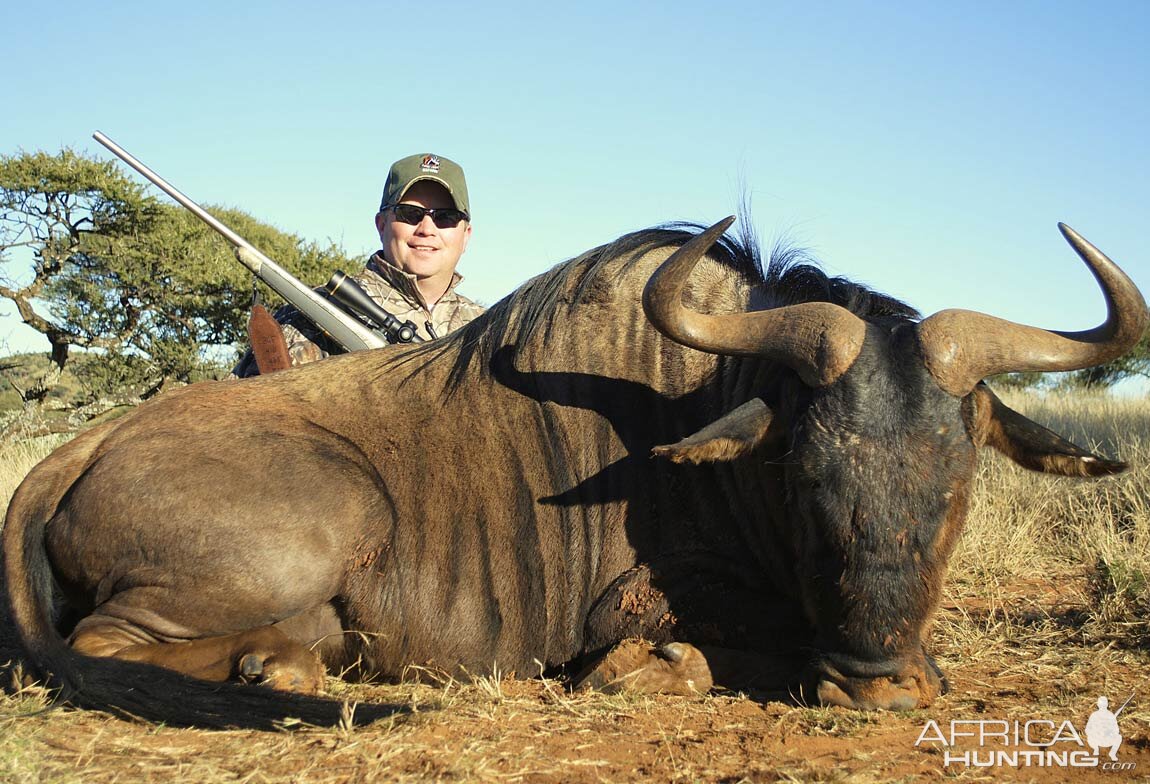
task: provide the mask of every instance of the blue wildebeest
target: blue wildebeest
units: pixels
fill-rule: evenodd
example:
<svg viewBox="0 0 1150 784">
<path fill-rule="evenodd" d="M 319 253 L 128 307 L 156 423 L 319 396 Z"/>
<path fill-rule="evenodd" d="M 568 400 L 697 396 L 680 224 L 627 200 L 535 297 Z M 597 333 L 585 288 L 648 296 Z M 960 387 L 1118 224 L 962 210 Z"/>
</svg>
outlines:
<svg viewBox="0 0 1150 784">
<path fill-rule="evenodd" d="M 357 353 L 243 382 L 197 384 L 168 394 L 67 443 L 32 471 L 10 502 L 4 534 L 4 560 L 12 613 L 29 661 L 76 701 L 174 721 L 212 721 L 211 699 L 252 710 L 279 697 L 271 691 L 204 681 L 247 681 L 304 693 L 318 690 L 325 667 L 396 678 L 411 664 L 454 672 L 516 671 L 590 661 L 583 681 L 606 686 L 619 676 L 639 687 L 674 691 L 747 677 L 752 654 L 801 653 L 807 662 L 806 695 L 832 705 L 901 709 L 928 705 L 944 686 L 922 638 L 966 514 L 979 446 L 991 446 L 1027 468 L 1066 476 L 1099 477 L 1125 467 L 1082 450 L 1007 408 L 981 380 L 1014 370 L 1068 370 L 1105 362 L 1133 347 L 1148 323 L 1143 297 L 1118 267 L 1067 227 L 1061 230 L 1101 284 L 1109 314 L 1101 327 L 1079 334 L 1049 332 L 966 311 L 943 311 L 923 320 L 904 304 L 780 255 L 763 265 L 751 240 L 723 236 L 730 219 L 702 233 L 664 227 L 631 234 L 536 277 L 461 332 L 428 345 Z M 645 647 L 612 648 L 635 636 L 653 643 Z"/>
</svg>

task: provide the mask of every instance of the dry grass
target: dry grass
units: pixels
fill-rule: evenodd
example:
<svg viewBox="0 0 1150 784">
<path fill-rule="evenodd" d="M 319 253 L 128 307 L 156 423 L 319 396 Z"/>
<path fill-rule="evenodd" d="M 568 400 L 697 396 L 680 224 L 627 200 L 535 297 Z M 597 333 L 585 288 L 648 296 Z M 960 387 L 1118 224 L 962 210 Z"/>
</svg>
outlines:
<svg viewBox="0 0 1150 784">
<path fill-rule="evenodd" d="M 949 591 L 951 600 L 977 596 L 987 602 L 990 613 L 1006 624 L 1027 622 L 1026 610 L 1008 601 L 1012 586 L 1061 578 L 1065 584 L 1063 599 L 1066 616 L 1075 615 L 1085 639 L 1144 646 L 1150 638 L 1150 400 L 1078 395 L 1037 397 L 1017 394 L 1006 398 L 1005 402 L 1082 446 L 1125 461 L 1132 467 L 1120 477 L 1099 481 L 1069 479 L 1055 480 L 1020 468 L 989 450 L 984 454 L 967 526 L 951 564 Z"/>
<path fill-rule="evenodd" d="M 0 456 L 0 504 L 5 510 L 16 488 L 28 472 L 66 439 L 62 437 L 55 436 L 3 444 L 3 452 Z"/>
<path fill-rule="evenodd" d="M 69 708 L 44 711 L 50 701 L 37 687 L 13 689 L 0 697 L 0 782 L 304 782 L 308 784 L 371 781 L 595 782 L 629 780 L 675 781 L 894 782 L 952 777 L 962 780 L 1064 780 L 1061 770 L 943 770 L 938 749 L 914 747 L 925 720 L 1070 718 L 1080 728 L 1100 693 L 1117 703 L 1138 692 L 1121 719 L 1126 742 L 1122 759 L 1136 760 L 1140 776 L 1150 770 L 1150 629 L 1150 400 L 1012 397 L 1007 403 L 1079 443 L 1131 462 L 1129 473 L 1106 481 L 1054 480 L 1026 472 L 987 453 L 980 470 L 974 504 L 935 623 L 932 646 L 955 688 L 928 710 L 895 715 L 762 703 L 729 693 L 689 698 L 570 693 L 556 680 L 515 681 L 496 675 L 465 683 L 360 685 L 329 679 L 329 693 L 345 703 L 344 720 L 334 729 L 299 728 L 279 733 L 193 731 L 127 722 Z M 4 504 L 20 478 L 51 446 L 37 443 L 0 459 L 0 499 Z M 352 720 L 358 705 L 372 702 L 408 704 L 414 714 L 356 728 Z M 1128 773 L 1096 774 L 1098 780 L 1136 779 Z"/>
</svg>

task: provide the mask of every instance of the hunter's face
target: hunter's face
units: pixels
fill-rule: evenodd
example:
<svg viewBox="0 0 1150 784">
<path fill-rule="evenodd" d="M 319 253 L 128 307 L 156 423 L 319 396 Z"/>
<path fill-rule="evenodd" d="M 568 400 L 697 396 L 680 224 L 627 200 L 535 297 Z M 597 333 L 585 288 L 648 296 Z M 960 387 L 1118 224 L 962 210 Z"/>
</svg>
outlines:
<svg viewBox="0 0 1150 784">
<path fill-rule="evenodd" d="M 430 215 L 424 215 L 418 224 L 405 223 L 397 219 L 393 210 L 387 210 L 376 216 L 376 224 L 379 231 L 385 258 L 398 268 L 415 276 L 421 281 L 442 283 L 445 289 L 450 282 L 460 258 L 468 244 L 472 229 L 469 221 L 462 221 L 450 228 L 439 228 Z M 454 202 L 445 187 L 430 181 L 416 182 L 405 194 L 400 203 L 416 205 L 428 209 L 455 208 Z"/>
</svg>

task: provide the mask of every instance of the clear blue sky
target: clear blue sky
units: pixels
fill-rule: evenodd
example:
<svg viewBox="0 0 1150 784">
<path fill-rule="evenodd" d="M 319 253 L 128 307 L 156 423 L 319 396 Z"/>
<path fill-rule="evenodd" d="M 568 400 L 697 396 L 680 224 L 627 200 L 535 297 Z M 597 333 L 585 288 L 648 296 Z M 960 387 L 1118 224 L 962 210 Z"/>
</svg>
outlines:
<svg viewBox="0 0 1150 784">
<path fill-rule="evenodd" d="M 464 293 L 491 304 L 534 273 L 624 232 L 669 220 L 713 221 L 735 211 L 743 188 L 751 195 L 755 224 L 765 241 L 784 234 L 812 249 L 828 268 L 904 298 L 925 312 L 963 306 L 1046 327 L 1078 330 L 1102 321 L 1104 308 L 1090 276 L 1055 230 L 1065 220 L 1124 266 L 1147 293 L 1150 283 L 1150 2 L 779 3 L 576 3 L 374 3 L 208 2 L 198 3 L 8 3 L 3 14 L 5 62 L 9 70 L 0 111 L 0 151 L 77 149 L 107 155 L 89 134 L 102 130 L 199 202 L 229 204 L 310 239 L 335 239 L 354 252 L 374 249 L 373 219 L 386 169 L 394 158 L 432 150 L 461 162 L 468 173 L 475 235 L 461 266 Z M 0 310 L 0 343 L 13 350 L 36 347 L 8 309 Z"/>
</svg>

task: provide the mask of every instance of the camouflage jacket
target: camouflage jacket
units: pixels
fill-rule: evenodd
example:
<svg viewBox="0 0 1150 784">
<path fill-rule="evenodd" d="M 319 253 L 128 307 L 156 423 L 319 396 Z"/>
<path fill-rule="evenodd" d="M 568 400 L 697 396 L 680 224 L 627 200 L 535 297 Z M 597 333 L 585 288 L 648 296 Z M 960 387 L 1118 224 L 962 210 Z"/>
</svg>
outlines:
<svg viewBox="0 0 1150 784">
<path fill-rule="evenodd" d="M 419 336 L 425 339 L 443 336 L 460 328 L 484 312 L 484 308 L 455 291 L 462 277 L 456 272 L 447 291 L 435 305 L 429 308 L 418 289 L 413 275 L 400 270 L 388 262 L 377 252 L 372 256 L 363 272 L 353 277 L 378 304 L 402 322 L 410 320 L 416 325 Z M 293 306 L 287 305 L 276 311 L 275 318 L 282 325 L 293 367 L 324 358 L 331 354 L 342 353 L 342 349 L 321 332 Z M 232 375 L 242 378 L 259 374 L 254 357 L 250 349 L 232 371 Z"/>
</svg>

